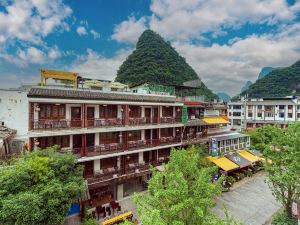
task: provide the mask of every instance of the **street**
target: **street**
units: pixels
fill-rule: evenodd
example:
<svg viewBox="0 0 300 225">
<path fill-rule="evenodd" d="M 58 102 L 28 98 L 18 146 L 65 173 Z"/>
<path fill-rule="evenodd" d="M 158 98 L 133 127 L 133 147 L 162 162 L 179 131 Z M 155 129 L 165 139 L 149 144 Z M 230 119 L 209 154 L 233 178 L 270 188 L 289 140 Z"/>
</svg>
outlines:
<svg viewBox="0 0 300 225">
<path fill-rule="evenodd" d="M 246 178 L 235 185 L 230 192 L 224 193 L 219 197 L 217 199 L 217 205 L 213 211 L 219 215 L 223 216 L 224 207 L 223 204 L 225 204 L 229 214 L 233 216 L 238 222 L 241 222 L 245 225 L 259 225 L 268 224 L 269 221 L 272 215 L 280 208 L 280 204 L 276 201 L 272 195 L 271 191 L 268 186 L 264 181 L 266 177 L 264 172 L 261 172 L 250 178 Z"/>
</svg>

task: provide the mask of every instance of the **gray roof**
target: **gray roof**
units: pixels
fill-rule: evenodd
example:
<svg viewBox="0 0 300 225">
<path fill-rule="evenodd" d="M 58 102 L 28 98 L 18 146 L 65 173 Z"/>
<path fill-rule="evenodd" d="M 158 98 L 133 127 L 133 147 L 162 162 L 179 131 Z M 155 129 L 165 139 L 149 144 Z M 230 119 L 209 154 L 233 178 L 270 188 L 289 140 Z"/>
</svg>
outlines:
<svg viewBox="0 0 300 225">
<path fill-rule="evenodd" d="M 210 139 L 214 139 L 213 138 L 217 140 L 215 141 L 221 141 L 230 139 L 234 139 L 242 137 L 247 137 L 251 135 L 239 133 L 230 133 L 228 134 L 221 135 L 215 136 L 211 136 Z"/>
<path fill-rule="evenodd" d="M 234 153 L 230 153 L 226 155 L 225 156 L 225 157 L 232 161 L 236 164 L 240 166 L 241 167 L 243 167 L 251 165 L 251 162 L 243 157 L 239 154 L 236 152 L 232 152 Z"/>
<path fill-rule="evenodd" d="M 104 100 L 127 101 L 150 102 L 176 102 L 176 97 L 174 96 L 146 95 L 137 94 L 125 92 L 116 93 L 118 92 L 106 92 L 91 90 L 72 89 L 68 88 L 68 89 L 64 88 L 64 89 L 41 87 L 34 87 L 29 90 L 28 97 L 35 98 L 46 98 L 69 99 L 75 99 L 98 100 Z"/>
<path fill-rule="evenodd" d="M 259 156 L 259 157 L 263 155 L 262 154 L 261 152 L 257 150 L 252 149 L 250 150 L 246 150 L 248 151 L 254 155 Z"/>
</svg>

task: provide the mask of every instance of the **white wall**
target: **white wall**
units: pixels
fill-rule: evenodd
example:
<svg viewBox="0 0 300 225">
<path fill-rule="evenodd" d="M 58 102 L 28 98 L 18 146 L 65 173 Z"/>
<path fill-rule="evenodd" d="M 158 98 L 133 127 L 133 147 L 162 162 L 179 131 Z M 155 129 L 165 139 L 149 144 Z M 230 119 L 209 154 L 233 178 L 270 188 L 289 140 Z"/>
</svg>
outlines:
<svg viewBox="0 0 300 225">
<path fill-rule="evenodd" d="M 27 95 L 27 92 L 23 91 L 9 90 L 0 90 L 0 122 L 4 122 L 5 126 L 17 130 L 17 134 L 16 136 L 17 138 L 21 136 L 27 135 L 29 127 L 29 107 Z"/>
</svg>

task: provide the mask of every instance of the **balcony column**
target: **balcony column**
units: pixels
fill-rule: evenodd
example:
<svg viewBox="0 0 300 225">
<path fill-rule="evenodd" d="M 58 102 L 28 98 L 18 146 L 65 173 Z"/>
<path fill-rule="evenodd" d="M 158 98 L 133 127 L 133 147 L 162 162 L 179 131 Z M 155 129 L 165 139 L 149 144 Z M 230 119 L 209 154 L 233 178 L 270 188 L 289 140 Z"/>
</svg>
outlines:
<svg viewBox="0 0 300 225">
<path fill-rule="evenodd" d="M 94 117 L 95 119 L 100 118 L 100 107 L 101 106 L 97 105 L 95 107 Z"/>
<path fill-rule="evenodd" d="M 29 124 L 29 130 L 32 130 L 33 129 L 34 117 L 34 103 L 29 103 L 29 122 L 28 120 Z"/>
<path fill-rule="evenodd" d="M 173 107 L 173 118 L 176 118 L 176 107 Z"/>
<path fill-rule="evenodd" d="M 139 152 L 138 162 L 141 163 L 143 163 L 144 162 L 143 153 L 144 152 Z"/>
<path fill-rule="evenodd" d="M 145 116 L 145 107 L 143 106 L 141 106 L 141 117 L 144 118 Z"/>
<path fill-rule="evenodd" d="M 84 104 L 82 104 L 82 116 L 81 114 L 82 124 L 81 122 L 82 126 L 80 127 L 87 127 L 87 106 L 84 102 Z"/>
<path fill-rule="evenodd" d="M 123 105 L 123 115 L 124 123 L 125 125 L 129 125 L 129 105 L 125 105 L 124 107 Z"/>
<path fill-rule="evenodd" d="M 145 140 L 145 130 L 141 130 L 141 140 Z"/>
<path fill-rule="evenodd" d="M 128 148 L 128 131 L 123 131 L 122 134 L 122 141 L 124 149 L 127 150 Z"/>
<path fill-rule="evenodd" d="M 73 147 L 73 135 L 68 136 L 70 137 L 69 141 L 70 145 L 69 146 L 71 150 Z"/>
<path fill-rule="evenodd" d="M 121 105 L 117 105 L 117 118 L 121 119 L 122 117 L 123 109 Z"/>
<path fill-rule="evenodd" d="M 157 109 L 157 123 L 160 124 L 161 112 L 161 106 L 158 106 Z"/>
<path fill-rule="evenodd" d="M 101 167 L 101 163 L 100 159 L 96 159 L 95 161 L 94 159 L 94 173 L 100 172 Z"/>
<path fill-rule="evenodd" d="M 117 166 L 120 170 L 121 166 L 121 156 L 118 156 L 117 159 Z"/>
<path fill-rule="evenodd" d="M 100 144 L 100 133 L 95 133 L 95 144 L 94 142 L 95 146 L 99 146 Z"/>
<path fill-rule="evenodd" d="M 81 153 L 80 151 L 81 156 L 86 156 L 87 155 L 86 152 L 87 154 L 86 150 L 87 152 L 86 145 L 86 134 L 82 134 L 81 136 L 82 138 L 82 142 Z"/>
</svg>

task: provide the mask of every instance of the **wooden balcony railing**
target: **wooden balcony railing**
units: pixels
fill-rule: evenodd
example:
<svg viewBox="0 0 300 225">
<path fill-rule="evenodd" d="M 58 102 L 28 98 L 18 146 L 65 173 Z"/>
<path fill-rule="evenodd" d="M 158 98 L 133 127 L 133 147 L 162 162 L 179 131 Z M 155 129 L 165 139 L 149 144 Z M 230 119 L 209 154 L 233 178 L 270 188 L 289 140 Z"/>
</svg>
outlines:
<svg viewBox="0 0 300 225">
<path fill-rule="evenodd" d="M 120 152 L 130 151 L 132 150 L 148 148 L 165 145 L 169 145 L 179 143 L 181 143 L 181 137 L 177 136 L 179 137 L 163 137 L 160 139 L 141 140 L 133 141 L 128 141 L 128 143 L 118 143 L 102 144 L 95 146 L 91 146 L 86 148 L 86 152 L 87 156 L 92 156 L 110 154 Z"/>
<path fill-rule="evenodd" d="M 43 129 L 54 129 L 73 128 L 77 128 L 82 126 L 82 120 L 80 119 L 73 119 L 69 120 L 65 119 L 59 119 L 55 120 L 51 119 L 52 120 L 42 120 L 32 121 L 32 129 L 36 130 Z"/>
<path fill-rule="evenodd" d="M 119 118 L 96 118 L 92 119 L 88 119 L 87 122 L 87 126 L 90 127 L 100 127 L 119 126 L 123 126 L 124 124 L 124 123 L 123 119 Z"/>
<path fill-rule="evenodd" d="M 154 167 L 159 166 L 168 161 L 161 162 L 163 161 L 152 161 L 154 162 L 144 163 L 133 163 L 126 165 L 125 164 L 125 168 L 124 172 L 126 173 L 122 173 L 122 169 L 117 167 L 114 167 L 102 169 L 100 171 L 96 172 L 92 175 L 87 176 L 86 178 L 89 185 L 95 183 L 99 183 L 114 179 L 117 179 L 123 176 L 126 176 L 130 174 L 137 174 L 142 173 L 148 171 L 150 171 L 151 167 Z"/>
</svg>

